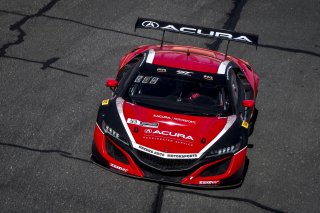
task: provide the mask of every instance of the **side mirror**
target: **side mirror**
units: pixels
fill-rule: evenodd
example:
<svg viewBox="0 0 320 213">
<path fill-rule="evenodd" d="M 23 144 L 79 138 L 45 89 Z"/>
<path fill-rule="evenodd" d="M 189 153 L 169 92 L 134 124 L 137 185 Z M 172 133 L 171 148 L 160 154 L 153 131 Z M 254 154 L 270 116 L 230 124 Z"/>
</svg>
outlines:
<svg viewBox="0 0 320 213">
<path fill-rule="evenodd" d="M 106 82 L 106 87 L 109 87 L 113 92 L 117 86 L 118 87 L 119 84 L 117 80 L 111 79 L 107 79 Z"/>
<path fill-rule="evenodd" d="M 253 100 L 243 100 L 242 103 L 243 106 L 246 107 L 250 108 L 254 107 L 255 103 L 255 101 Z"/>
</svg>

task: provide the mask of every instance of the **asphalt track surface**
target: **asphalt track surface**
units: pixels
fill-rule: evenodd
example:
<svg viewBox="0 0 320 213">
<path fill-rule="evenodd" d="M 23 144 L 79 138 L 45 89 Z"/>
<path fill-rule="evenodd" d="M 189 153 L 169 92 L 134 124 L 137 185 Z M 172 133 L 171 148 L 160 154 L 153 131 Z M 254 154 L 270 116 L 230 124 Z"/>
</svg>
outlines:
<svg viewBox="0 0 320 213">
<path fill-rule="evenodd" d="M 319 162 L 320 122 L 320 36 L 320 4 L 319 0 L 243 1 L 185 1 L 181 0 L 153 1 L 61 0 L 1 0 L 0 5 L 0 212 L 219 212 L 319 212 L 320 204 L 320 166 Z M 260 35 L 260 45 L 256 51 L 254 47 L 236 43 L 230 45 L 229 53 L 249 61 L 261 78 L 257 103 L 259 113 L 254 132 L 249 142 L 254 146 L 248 151 L 249 166 L 244 183 L 240 188 L 228 190 L 195 190 L 142 181 L 111 173 L 91 163 L 89 159 L 97 110 L 101 100 L 111 95 L 104 85 L 106 78 L 114 76 L 121 56 L 138 45 L 159 43 L 161 32 L 140 30 L 134 33 L 134 23 L 138 16 L 210 27 L 250 32 Z M 192 45 L 225 51 L 225 43 L 208 39 L 167 33 L 166 42 Z"/>
</svg>

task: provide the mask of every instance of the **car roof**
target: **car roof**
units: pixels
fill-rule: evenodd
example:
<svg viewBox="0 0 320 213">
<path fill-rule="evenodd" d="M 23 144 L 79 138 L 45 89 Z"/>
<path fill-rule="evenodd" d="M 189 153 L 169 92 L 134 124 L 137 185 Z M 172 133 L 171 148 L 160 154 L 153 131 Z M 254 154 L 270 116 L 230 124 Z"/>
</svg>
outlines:
<svg viewBox="0 0 320 213">
<path fill-rule="evenodd" d="M 149 50 L 148 58 L 150 63 L 157 65 L 176 68 L 181 69 L 204 72 L 215 74 L 218 72 L 219 67 L 224 60 L 224 54 L 218 52 L 200 48 L 188 46 L 169 45 L 165 45 L 165 46 L 152 49 Z"/>
</svg>

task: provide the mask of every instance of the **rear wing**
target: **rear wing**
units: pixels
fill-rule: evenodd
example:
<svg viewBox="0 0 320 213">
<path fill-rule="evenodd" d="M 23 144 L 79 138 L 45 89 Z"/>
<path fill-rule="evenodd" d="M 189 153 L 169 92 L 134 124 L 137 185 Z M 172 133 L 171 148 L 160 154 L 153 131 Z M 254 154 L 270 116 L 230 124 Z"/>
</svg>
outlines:
<svg viewBox="0 0 320 213">
<path fill-rule="evenodd" d="M 185 34 L 196 36 L 206 37 L 226 40 L 239 42 L 253 45 L 258 46 L 258 35 L 227 30 L 210 28 L 191 25 L 169 22 L 143 18 L 138 18 L 135 25 L 135 32 L 137 28 L 160 30 L 164 31 L 163 32 L 163 36 L 166 31 Z M 163 37 L 162 38 L 162 44 L 163 42 Z"/>
</svg>

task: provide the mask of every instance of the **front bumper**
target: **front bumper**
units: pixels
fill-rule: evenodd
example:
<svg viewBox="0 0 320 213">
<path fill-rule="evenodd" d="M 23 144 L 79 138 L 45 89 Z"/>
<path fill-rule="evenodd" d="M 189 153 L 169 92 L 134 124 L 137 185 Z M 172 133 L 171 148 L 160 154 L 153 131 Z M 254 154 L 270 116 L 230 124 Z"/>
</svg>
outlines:
<svg viewBox="0 0 320 213">
<path fill-rule="evenodd" d="M 94 141 L 92 147 L 92 160 L 96 163 L 114 172 L 129 176 L 163 183 L 193 187 L 210 188 L 217 188 L 236 187 L 241 185 L 243 180 L 246 160 L 246 147 L 233 155 L 224 157 L 219 159 L 201 164 L 189 170 L 181 171 L 164 172 L 158 171 L 142 164 L 135 154 L 125 149 L 103 133 L 97 124 L 96 125 L 94 135 Z M 110 155 L 110 148 L 114 151 L 118 152 L 117 157 Z M 220 169 L 220 172 L 215 172 Z M 107 140 L 110 143 L 106 143 Z"/>
</svg>

